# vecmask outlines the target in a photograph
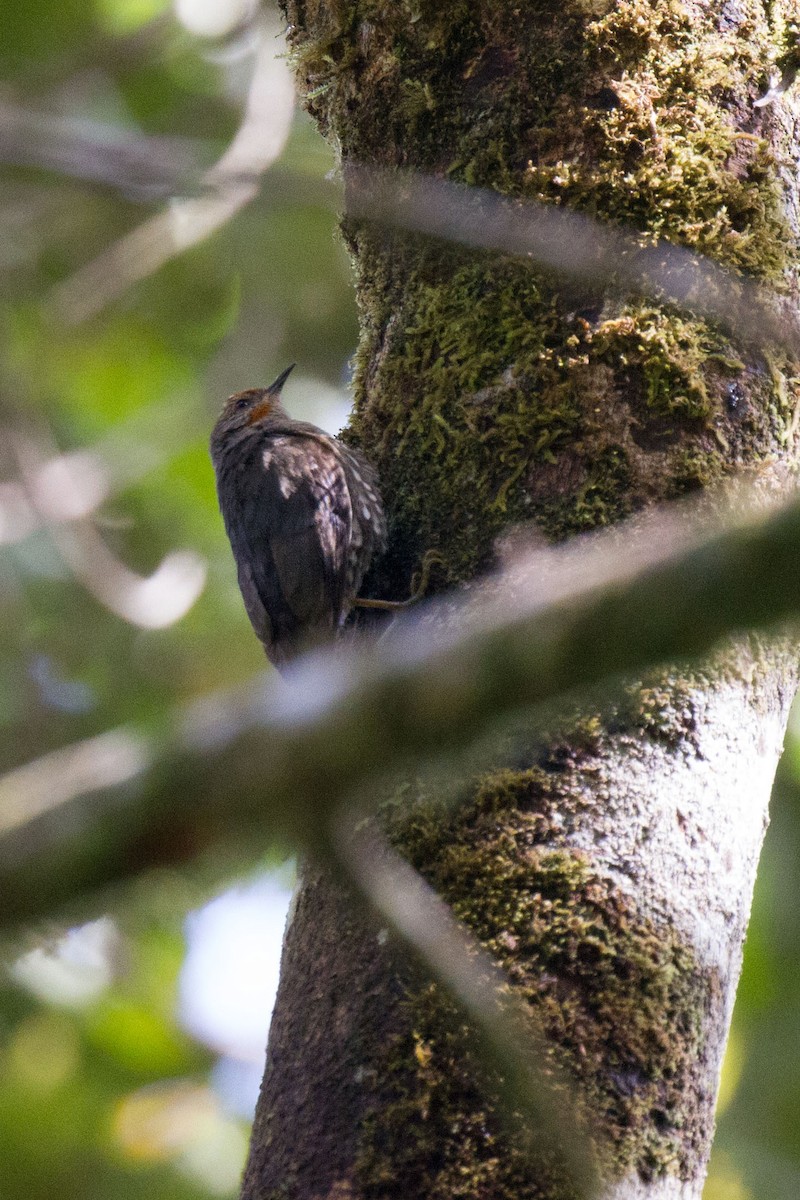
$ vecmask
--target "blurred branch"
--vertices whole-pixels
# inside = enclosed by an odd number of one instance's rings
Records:
[[[194,604],[202,592],[206,581],[206,561],[193,550],[172,551],[165,555],[155,570],[149,576],[141,576],[132,571],[113,554],[95,527],[87,520],[49,530],[62,557],[78,581],[105,607],[131,624],[147,629],[163,629],[180,620]]]
[[[207,420],[207,413],[200,400],[182,395],[153,403],[118,422],[90,446],[80,450],[59,452],[43,421],[37,421],[37,437],[28,429],[23,437],[13,432],[14,425],[0,426],[0,442],[8,446],[16,443],[27,455],[25,483],[10,479],[0,482],[0,547],[21,542],[39,529],[95,515],[99,525],[105,522],[99,510],[109,499],[143,479],[173,458],[197,437],[197,428]]]
[[[116,730],[82,741],[52,752],[5,775],[0,782],[0,837],[46,813],[54,811],[77,794],[121,784],[140,773],[149,763],[149,747],[146,740],[129,730]]]
[[[340,209],[342,189],[338,181],[309,166],[302,169],[288,168],[277,163],[265,175],[245,165],[229,167],[221,181],[216,174],[219,164],[212,170],[204,165],[212,150],[210,141],[174,136],[144,135],[120,126],[79,118],[67,118],[0,103],[0,162],[43,169],[104,186],[141,201],[147,201],[207,194],[210,188],[259,184],[259,197],[269,204],[313,205],[335,213]]]
[[[262,35],[244,119],[230,147],[216,164],[200,176],[196,169],[197,147],[179,139],[137,138],[78,123],[7,108],[0,110],[0,158],[33,163],[110,184],[132,194],[171,194],[189,188],[204,194],[172,201],[168,209],[140,225],[52,291],[51,302],[65,320],[76,323],[95,314],[136,282],[155,272],[168,260],[211,235],[261,192],[272,200],[305,200],[330,208],[336,203],[337,188],[285,172],[276,172],[262,189],[260,179],[285,146],[292,114],[291,82],[286,65],[274,58],[266,36]],[[773,342],[800,356],[800,327],[791,297],[772,293],[737,272],[726,269],[684,247],[550,204],[515,198],[422,175],[347,164],[344,169],[346,214],[478,248],[525,257],[590,291],[633,293],[677,304],[714,321],[746,343]]]
[[[89,890],[154,866],[199,858],[220,846],[250,862],[270,839],[281,838],[327,855],[327,817],[355,792],[407,763],[465,747],[501,717],[619,675],[639,673],[652,665],[705,654],[724,636],[794,618],[800,608],[800,502],[759,517],[739,517],[727,530],[701,536],[684,515],[668,514],[577,542],[569,547],[526,556],[498,579],[487,581],[478,603],[446,598],[359,651],[347,645],[301,660],[290,678],[278,684],[269,674],[250,688],[214,696],[192,708],[161,741],[154,739],[147,750],[151,764],[119,789],[76,788],[56,807],[17,826],[0,840],[1,919],[7,926],[64,908]],[[0,780],[0,796],[14,797],[17,775]]]
[[[61,556],[79,582],[108,609],[129,622],[147,629],[165,628],[181,618],[196,601],[206,584],[206,562],[198,553],[188,550],[170,552],[149,576],[142,576],[131,570],[113,554],[90,518],[109,492],[109,481],[100,459],[86,451],[58,456],[48,453],[30,437],[23,438],[6,430],[6,443],[14,446],[22,483],[9,482],[0,487],[0,543],[18,541],[40,526],[45,527]]]
[[[208,144],[183,137],[148,136],[95,121],[30,110],[7,102],[0,104],[0,162],[40,168],[87,181],[113,187],[132,197],[145,200],[158,199],[197,188],[204,168],[204,161],[212,155]]]
[[[744,276],[725,269],[683,247],[662,240],[654,243],[651,235],[598,220],[554,205],[506,197],[494,192],[419,175],[346,164],[344,171],[346,212],[350,217],[365,218],[473,247],[524,257],[578,283],[586,290],[631,292],[674,303],[715,321],[747,343],[770,341],[800,355],[800,328],[793,298],[769,293]]]
[[[294,109],[294,86],[287,63],[277,57],[266,21],[258,38],[255,64],[242,123],[229,147],[216,164],[203,175],[199,182],[204,194],[199,197],[173,200],[165,211],[144,222],[52,290],[50,300],[57,314],[68,323],[78,323],[96,314],[136,283],[152,274],[172,258],[204,240],[221,227],[258,194],[258,178],[281,153],[288,137]]]

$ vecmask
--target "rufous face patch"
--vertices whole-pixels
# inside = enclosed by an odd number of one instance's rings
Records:
[[[266,393],[262,399],[255,403],[249,411],[247,417],[247,424],[252,425],[264,418],[268,417],[274,410],[275,402],[273,397]]]

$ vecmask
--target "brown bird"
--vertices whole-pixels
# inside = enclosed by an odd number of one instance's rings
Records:
[[[294,363],[266,389],[252,389],[230,396],[213,430],[210,445],[221,511],[238,570],[238,580],[248,617],[273,664],[282,668],[303,648],[334,637],[356,601],[359,588],[374,556],[384,549],[387,529],[375,472],[363,456],[313,424],[292,420],[280,403],[280,393]]]

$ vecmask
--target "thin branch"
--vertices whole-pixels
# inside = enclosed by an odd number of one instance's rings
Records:
[[[144,135],[122,127],[83,118],[33,110],[6,102],[0,105],[0,162],[38,168],[117,189],[127,196],[142,200],[164,199],[179,192],[195,191],[200,185],[201,175],[213,153],[208,143],[183,137]]]
[[[26,826],[43,814],[56,812],[77,795],[124,783],[140,774],[150,763],[148,741],[130,730],[114,730],[51,752],[5,775],[0,782],[0,838],[22,826]]]
[[[208,568],[204,558],[192,550],[170,551],[149,576],[142,576],[128,568],[111,550],[91,519],[91,514],[103,500],[109,485],[101,462],[89,454],[56,457],[47,455],[42,444],[7,431],[7,440],[15,450],[25,505],[16,504],[11,483],[0,497],[0,542],[17,540],[19,534],[39,525],[45,527],[59,554],[76,579],[106,608],[130,623],[146,629],[166,628],[184,616],[203,592]]]
[[[145,221],[53,289],[49,300],[55,312],[67,323],[78,323],[95,315],[133,285],[152,274],[171,259],[203,241],[231,220],[234,215],[257,196],[259,176],[279,157],[288,138],[294,109],[294,87],[287,63],[276,57],[266,18],[258,35],[254,69],[241,126],[220,160],[201,177],[202,195],[172,201],[166,210]]]
[[[344,170],[346,212],[352,217],[367,219],[474,247],[522,257],[575,281],[587,290],[629,292],[672,302],[715,321],[747,343],[772,342],[800,355],[800,326],[791,299],[769,293],[752,281],[670,241],[653,241],[652,236],[549,204],[506,197],[485,189],[473,188],[428,176],[375,169],[349,163]]]

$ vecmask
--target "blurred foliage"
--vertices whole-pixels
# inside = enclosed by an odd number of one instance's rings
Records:
[[[245,386],[266,384],[293,359],[300,364],[288,402],[297,415],[336,427],[346,416],[346,382],[357,330],[349,264],[335,234],[334,215],[302,200],[302,179],[321,180],[334,159],[299,111],[277,168],[301,180],[291,203],[258,198],[212,237],[169,262],[89,320],[72,326],[53,313],[53,288],[164,208],[170,197],[133,195],[128,185],[114,186],[67,176],[48,164],[3,162],[0,178],[0,488],[18,481],[17,440],[29,441],[45,459],[63,451],[88,451],[105,467],[109,492],[93,518],[117,560],[145,577],[174,549],[194,549],[208,564],[207,586],[183,619],[163,629],[138,628],[118,618],[89,593],[66,565],[48,528],[19,537],[0,507],[0,771],[129,720],[162,726],[178,704],[249,677],[267,666],[244,614],[218,509],[207,448],[209,430],[226,395]],[[103,957],[107,976],[76,996],[51,963],[0,980],[0,1195],[6,1200],[62,1195],[75,1199],[158,1196],[170,1200],[234,1194],[246,1146],[246,1122],[226,1111],[209,1083],[215,1056],[179,1028],[176,985],[184,953],[183,919],[203,898],[195,885],[171,875],[131,894]],[[200,174],[223,153],[244,117],[257,23],[221,41],[203,42],[181,26],[163,0],[36,1],[5,12],[0,51],[0,120],[5,106],[74,122],[69,128],[88,137],[168,135],[197,166],[194,178],[180,180],[189,194],[201,191]],[[281,27],[271,8],[257,15],[270,21],[267,38]]]
[[[77,327],[59,322],[50,311],[51,287],[161,208],[132,202],[112,189],[72,182],[49,172],[5,166],[0,187],[0,244],[7,261],[0,282],[0,422],[54,450],[89,449],[105,463],[112,493],[97,515],[105,539],[119,559],[143,575],[152,571],[170,549],[192,547],[209,561],[209,584],[183,622],[159,631],[128,627],[91,598],[64,566],[46,530],[2,548],[2,654],[0,658],[0,768],[134,717],[160,720],[176,701],[246,677],[266,664],[248,629],[218,511],[207,447],[209,429],[226,394],[268,381],[292,359],[301,365],[289,402],[302,417],[325,419],[313,394],[337,399],[356,340],[356,321],[346,256],[334,236],[333,215],[300,203],[274,208],[259,199],[213,237],[130,289],[121,301]],[[114,5],[60,5],[41,0],[5,30],[0,56],[14,102],[136,131],[180,134],[204,142],[211,163],[240,121],[250,57],[245,46],[220,48],[197,43],[166,17],[146,39],[141,27],[115,50],[106,28]],[[304,118],[298,115],[282,162],[318,178],[333,162]],[[14,456],[2,439],[0,480],[15,478]],[[149,13],[154,5],[127,3],[119,11]],[[80,686],[82,700],[71,699],[67,684]]]
[[[269,201],[269,188],[216,234],[125,291],[120,299],[80,325],[69,325],[54,315],[53,289],[163,207],[168,197],[143,195],[127,183],[102,185],[29,161],[4,163],[0,186],[0,487],[17,482],[19,438],[44,454],[88,450],[105,467],[110,492],[94,515],[103,538],[120,561],[145,576],[173,549],[192,548],[208,562],[208,585],[183,619],[162,629],[136,628],[101,605],[67,567],[48,528],[18,536],[0,519],[0,771],[129,720],[164,724],[177,704],[247,678],[266,665],[243,611],[216,503],[206,443],[222,398],[241,387],[267,382],[293,359],[301,365],[287,402],[297,415],[334,427],[343,419],[349,357],[355,348],[356,318],[346,257],[334,234],[334,217],[295,193],[292,203]],[[175,1009],[185,913],[202,899],[187,881],[171,875],[132,893],[118,926],[106,928],[96,982],[76,994],[65,982],[45,988],[41,968],[4,975],[0,989],[0,1193],[4,1200],[35,1200],[60,1193],[73,1199],[158,1196],[170,1200],[232,1194],[244,1150],[244,1125],[224,1112],[209,1083],[214,1056],[181,1030]],[[175,138],[197,170],[182,188],[200,191],[200,173],[222,154],[240,124],[252,65],[252,31],[238,30],[221,42],[202,42],[181,27],[162,0],[32,0],[5,11],[0,53],[0,104],[72,119],[78,129]],[[726,1073],[725,1101],[707,1194],[709,1200],[786,1200],[800,1191],[800,924],[794,899],[800,886],[800,739],[794,734],[781,774],[759,885]],[[276,169],[318,182],[332,166],[332,156],[300,113]]]
[[[797,704],[773,794],[771,819],[760,866],[724,1074],[719,1117],[706,1200],[786,1200],[800,1193],[800,924],[797,902],[800,884],[800,715]]]

